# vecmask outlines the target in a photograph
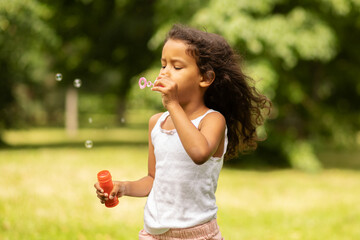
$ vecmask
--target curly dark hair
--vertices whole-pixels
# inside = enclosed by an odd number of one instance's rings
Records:
[[[216,34],[202,31],[186,26],[175,24],[168,33],[165,42],[170,39],[184,41],[188,46],[187,52],[196,59],[197,65],[201,74],[206,77],[209,74],[215,74],[215,79],[205,92],[204,100],[207,107],[218,111],[224,115],[228,130],[228,137],[229,141],[226,159],[233,158],[239,153],[246,153],[257,148],[257,142],[262,140],[257,137],[256,128],[264,123],[265,117],[270,114],[271,102],[267,97],[259,93],[254,86],[254,82],[252,78],[244,74],[241,68],[242,59],[230,46],[224,38]]]

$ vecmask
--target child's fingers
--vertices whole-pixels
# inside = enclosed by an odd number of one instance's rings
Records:
[[[120,185],[118,184],[114,184],[114,186],[112,190],[109,195],[109,199],[113,199],[113,198],[117,197],[118,193],[119,193]]]
[[[105,192],[104,191],[100,186],[99,182],[96,182],[94,185],[95,189],[101,193]]]
[[[97,192],[97,197],[101,200],[107,201],[108,199],[108,194],[106,193],[101,193],[97,191],[96,194]]]
[[[161,86],[158,79],[154,84],[152,88],[151,89],[152,91],[156,91],[161,92],[165,89],[163,89],[164,87],[163,83]]]
[[[106,203],[104,202],[108,200],[108,194],[106,193],[104,193],[104,191],[100,186],[98,182],[94,184],[94,186],[96,190],[97,197],[100,199],[101,203]]]
[[[102,197],[101,196],[97,196],[100,200],[101,203],[104,204],[106,200]]]
[[[114,181],[114,186],[112,192],[110,194],[109,199],[114,199],[115,197],[119,198],[123,196],[125,191],[125,186],[123,182],[118,181]]]
[[[155,80],[153,87],[166,87],[171,80],[168,78],[159,78]]]
[[[153,91],[157,91],[164,94],[171,88],[171,80],[170,80],[166,78],[164,78],[156,80],[152,88],[150,89]]]
[[[96,191],[96,193],[99,199],[100,198],[106,200],[108,199],[108,194],[107,193],[103,193],[98,191]]]

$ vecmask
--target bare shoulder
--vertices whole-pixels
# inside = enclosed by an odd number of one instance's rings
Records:
[[[159,113],[157,113],[150,117],[149,122],[149,129],[152,129],[155,125],[156,123],[163,113],[161,112]]]
[[[199,127],[201,128],[201,127],[209,125],[210,126],[217,127],[225,129],[226,123],[225,117],[219,112],[210,112],[212,113],[208,113],[202,120]]]

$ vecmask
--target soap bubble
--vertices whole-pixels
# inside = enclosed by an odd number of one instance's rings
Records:
[[[121,119],[121,123],[125,123],[125,118],[123,116]]]
[[[74,83],[73,83],[76,88],[80,88],[82,83],[80,79],[78,79],[78,78],[74,80]]]
[[[89,123],[91,124],[93,121],[94,120],[90,117],[88,120]]]
[[[62,79],[62,74],[61,73],[57,73],[55,77],[57,81],[61,81]]]
[[[86,140],[85,143],[85,147],[89,149],[93,147],[93,142],[90,140]]]

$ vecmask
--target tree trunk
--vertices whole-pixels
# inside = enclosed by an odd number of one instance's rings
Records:
[[[66,93],[65,114],[65,125],[68,136],[72,137],[76,135],[78,130],[78,93],[76,89],[71,87],[67,89]]]

